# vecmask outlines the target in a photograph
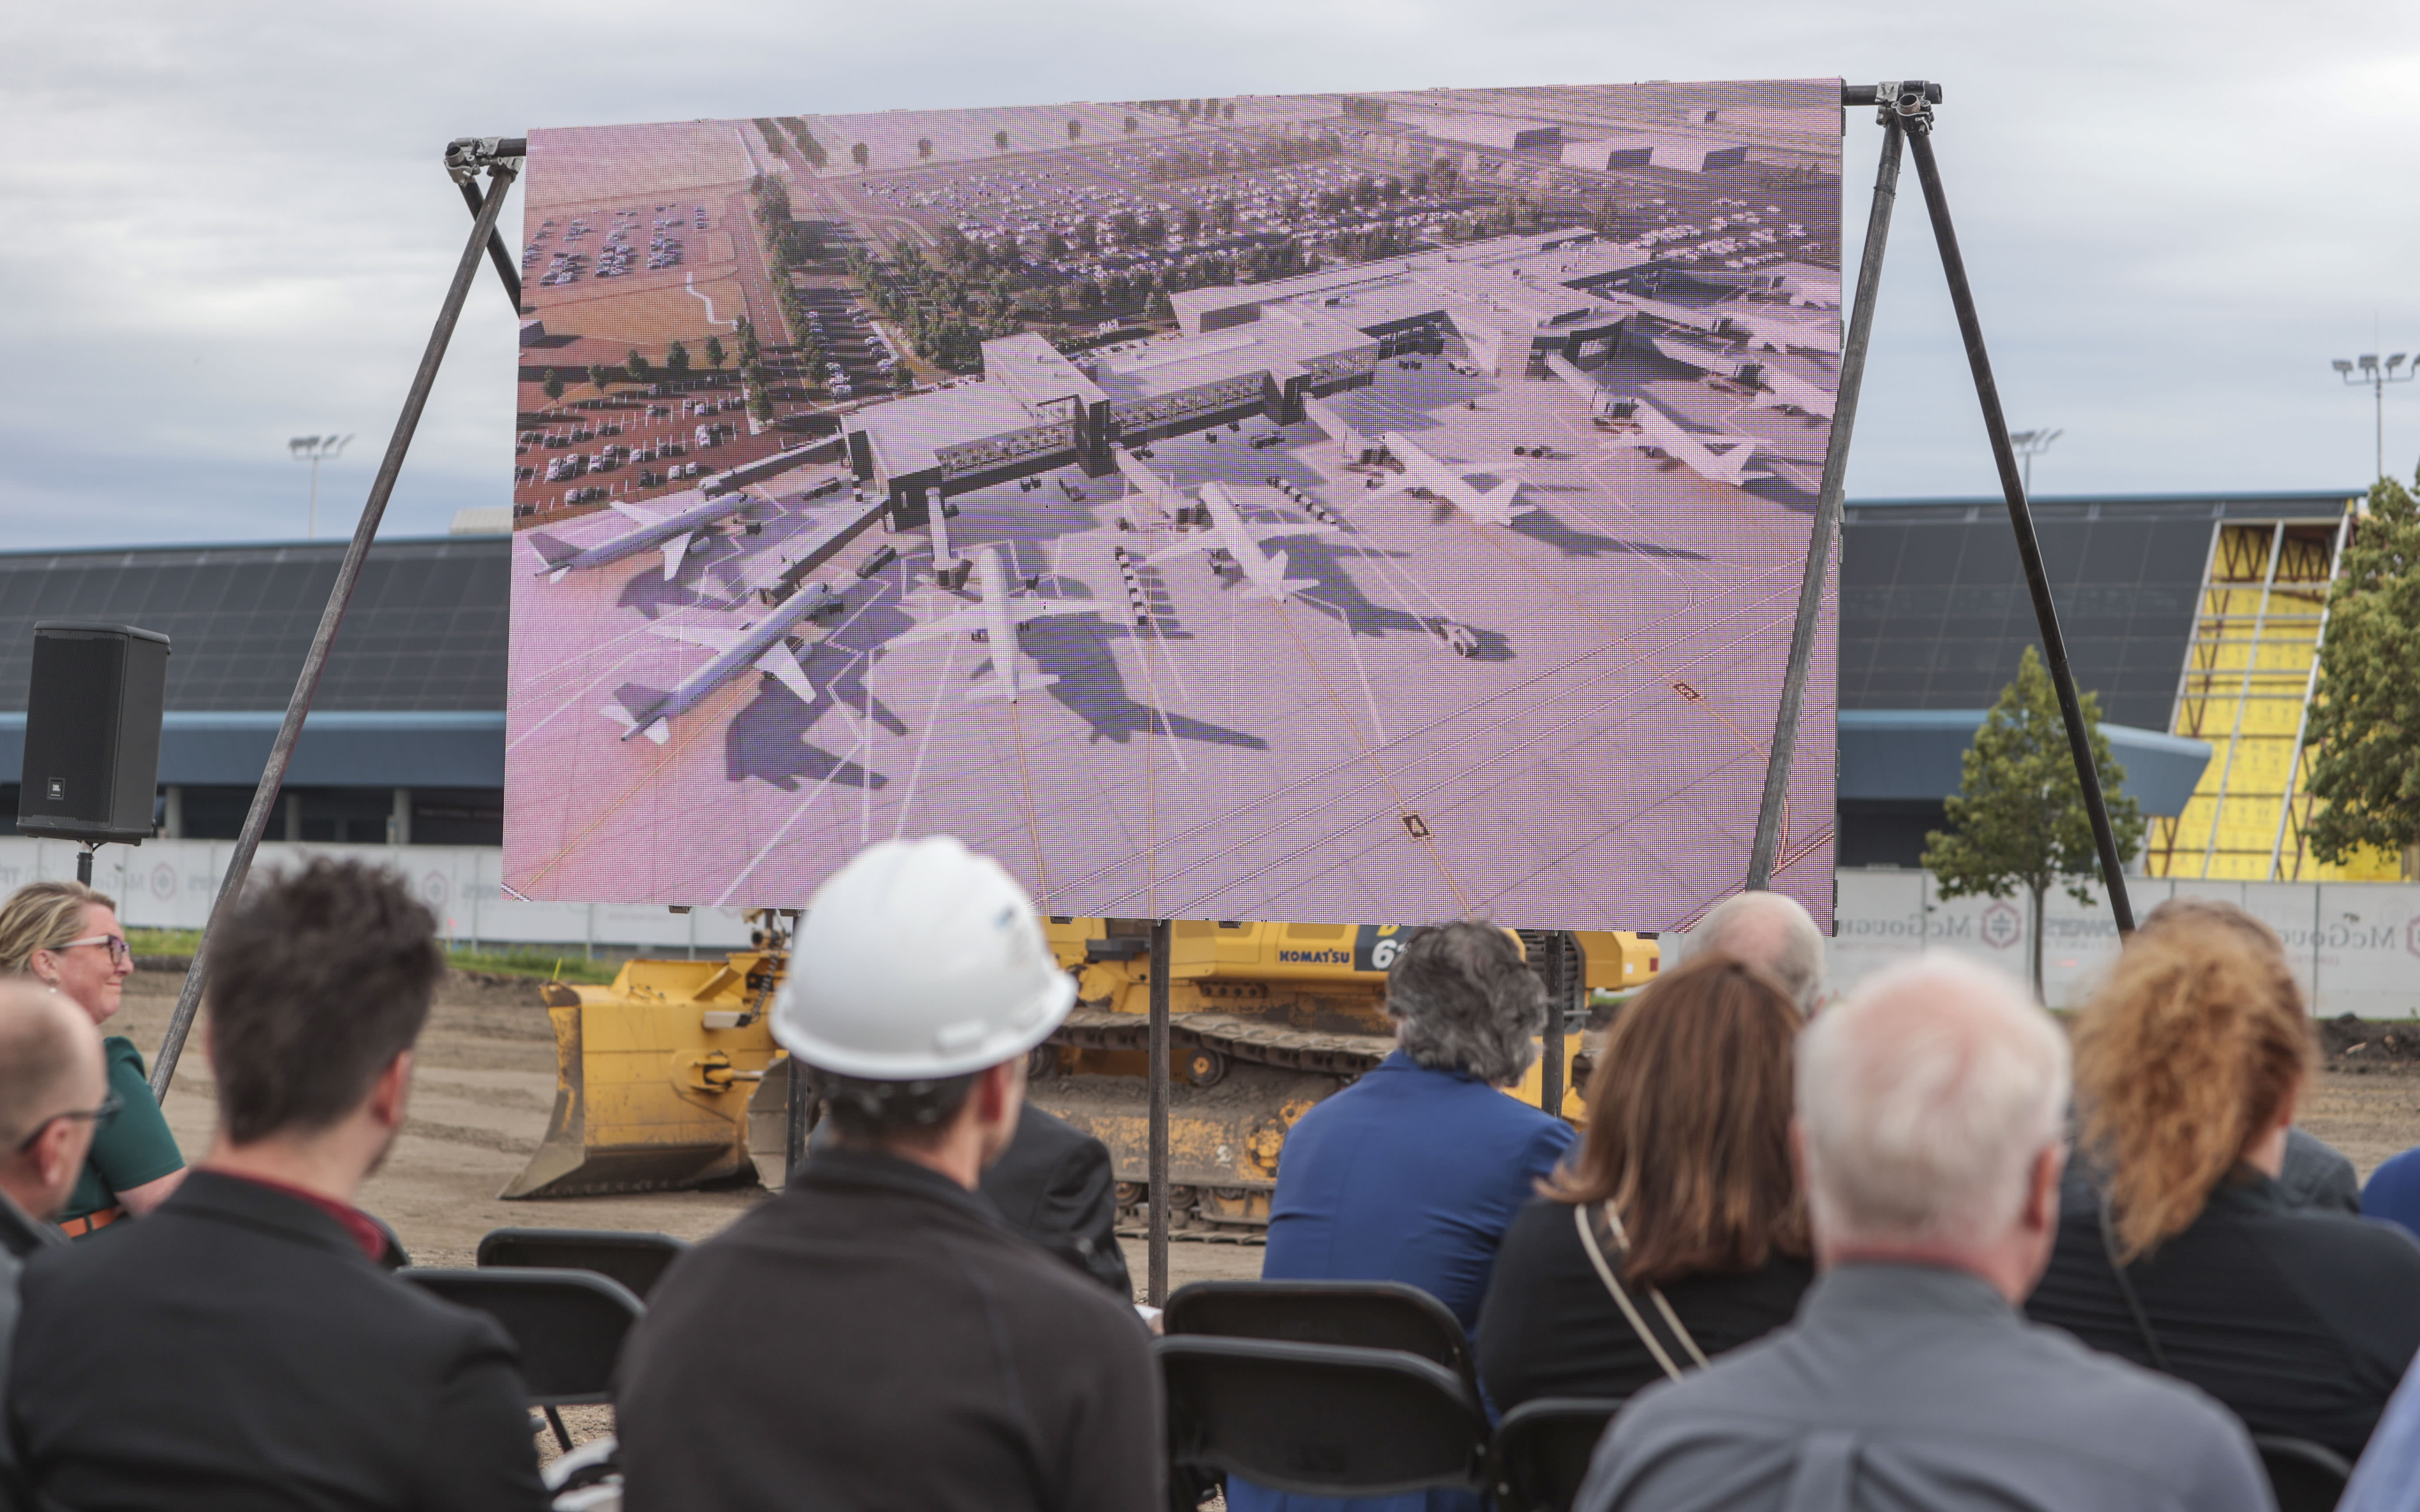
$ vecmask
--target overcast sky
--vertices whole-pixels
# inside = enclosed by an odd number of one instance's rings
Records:
[[[2328,360],[2420,344],[2420,6],[2380,3],[1832,4],[1748,0],[1710,8],[1600,0],[1280,0],[720,5],[121,3],[9,7],[0,32],[0,548],[300,537],[307,480],[285,443],[302,432],[353,432],[359,439],[322,477],[320,533],[341,533],[357,514],[469,223],[437,160],[450,137],[619,121],[1298,91],[1838,74],[1861,83],[1917,73],[1947,84],[1937,145],[2012,426],[2066,429],[2036,471],[2037,493],[2358,488],[2373,474],[2370,394],[2341,388]],[[1912,172],[1905,184],[1849,479],[1851,499],[1977,494],[1994,483]],[[457,508],[508,501],[516,324],[490,275],[482,275],[385,521],[388,535],[442,532]],[[2387,392],[2387,468],[2409,480],[2420,449],[2420,383]],[[1860,112],[1846,135],[1848,223],[1863,224],[1879,133]]]

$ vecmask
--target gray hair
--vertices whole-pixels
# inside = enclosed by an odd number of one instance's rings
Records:
[[[2036,1158],[2059,1139],[2070,1084],[2070,1051],[2062,1030],[2009,977],[1970,959],[1934,952],[1880,972],[1814,1018],[1797,1044],[1796,1099],[1804,1146],[1810,1215],[1819,1238],[1826,1242],[1989,1244],[2016,1222]]]
[[[1791,896],[1768,891],[1745,891],[1729,898],[1708,913],[1689,933],[1689,953],[1718,952],[1768,971],[1788,989],[1803,1011],[1811,1011],[1823,994],[1825,971],[1825,938],[1806,908]]]
[[[1526,964],[1517,940],[1504,930],[1481,920],[1463,920],[1417,932],[1401,951],[1388,975],[1387,1011],[1400,1021],[1402,1047],[1416,1063],[1430,1069],[1466,1072],[1490,1085],[1502,1086],[1518,1080],[1540,1053],[1534,1040],[1545,1027],[1547,1004],[1544,985]]]
[[[0,1161],[6,1161],[45,1121],[70,1111],[74,1101],[85,1095],[78,1084],[87,1074],[95,1084],[106,1084],[98,1032],[82,1010],[59,994],[41,992],[14,976],[0,978]]]

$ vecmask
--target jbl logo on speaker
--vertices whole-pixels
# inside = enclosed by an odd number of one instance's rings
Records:
[[[66,783],[63,778],[53,777],[47,780],[47,797],[49,802],[61,803],[66,802]]]

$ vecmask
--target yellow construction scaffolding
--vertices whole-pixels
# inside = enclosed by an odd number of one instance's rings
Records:
[[[2152,820],[2147,844],[2146,866],[2150,876],[2253,881],[2323,880],[2395,880],[2400,858],[2381,855],[2345,865],[2323,865],[2308,856],[2304,839],[2313,802],[2304,789],[2308,764],[2302,748],[2327,620],[2328,595],[2352,519],[2350,509],[2340,519],[2222,523],[2216,530],[2171,722],[2171,733],[2210,742],[2212,756],[2181,815]]]

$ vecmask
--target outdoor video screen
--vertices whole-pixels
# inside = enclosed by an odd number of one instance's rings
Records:
[[[1052,915],[1343,922],[1482,916],[1519,927],[1662,929],[1687,924],[1745,876],[1830,423],[1840,334],[1838,83],[1801,80],[1233,98],[739,119],[532,131],[525,182],[505,838],[507,891],[533,900],[790,907],[868,841],[945,832],[1000,858]],[[1776,883],[1830,916],[1835,621],[1827,593]]]

